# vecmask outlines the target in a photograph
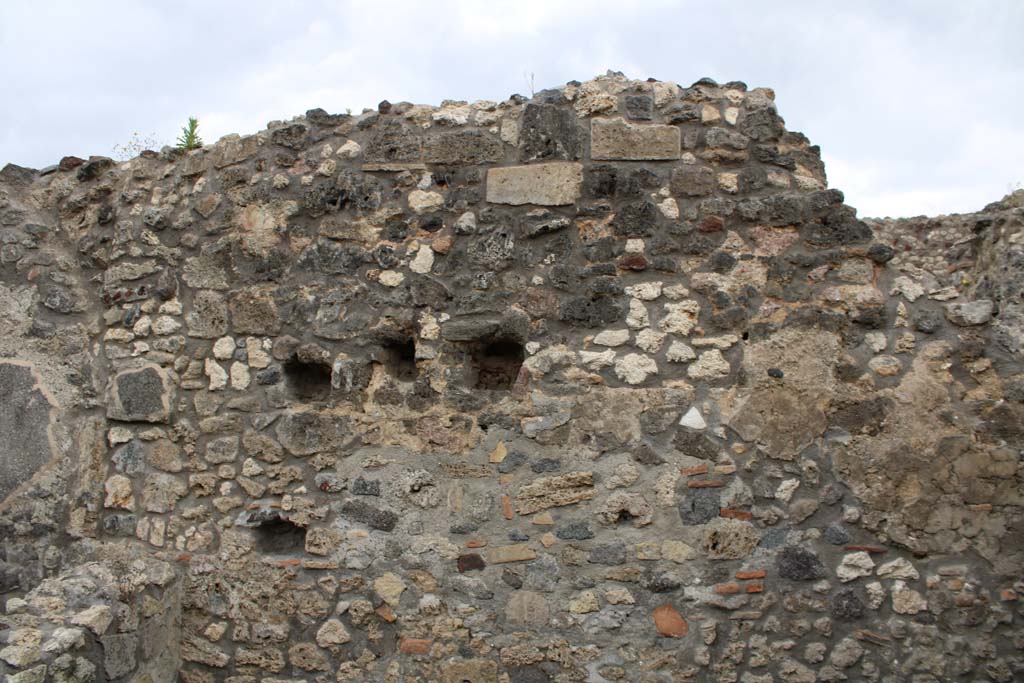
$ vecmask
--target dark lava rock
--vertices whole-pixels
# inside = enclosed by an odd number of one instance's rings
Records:
[[[595,534],[587,522],[580,520],[569,520],[557,528],[555,535],[562,540],[584,540],[593,538]]]
[[[595,564],[612,565],[618,565],[625,564],[627,560],[627,548],[625,542],[620,541],[611,543],[599,545],[592,549],[588,557],[588,562]]]
[[[397,514],[391,511],[378,508],[361,501],[351,500],[344,503],[341,510],[341,515],[347,519],[361,523],[376,529],[389,532],[393,530],[397,524],[398,518]]]
[[[852,537],[842,524],[838,523],[833,523],[826,528],[823,535],[824,539],[829,543],[835,545],[844,545],[850,543]]]
[[[833,618],[841,620],[854,620],[862,616],[865,611],[865,606],[854,588],[844,588],[835,592],[829,599],[829,606],[830,612]]]
[[[482,570],[487,566],[482,556],[476,553],[461,554],[457,560],[457,568],[459,572],[465,572],[469,571]]]
[[[693,525],[703,524],[717,518],[720,512],[720,495],[718,490],[711,488],[687,489],[686,493],[678,506],[680,516],[684,524]]]
[[[825,568],[816,555],[812,552],[796,546],[787,546],[780,551],[776,558],[776,565],[777,573],[783,578],[798,581],[808,581],[825,577]]]

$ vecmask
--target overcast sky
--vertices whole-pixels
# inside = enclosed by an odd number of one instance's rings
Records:
[[[634,78],[653,77],[688,85],[702,77],[772,87],[788,129],[802,132],[822,148],[830,181],[863,216],[939,214],[977,210],[1024,182],[1024,0],[746,2],[495,0],[472,2],[194,0],[117,2],[100,0],[0,0],[0,161],[42,168],[66,155],[109,155],[135,133],[171,145],[189,115],[197,115],[205,142],[232,132],[249,133],[317,106],[334,113],[374,106],[383,99],[438,105],[442,99],[503,99],[513,93],[529,94],[531,73],[537,91],[617,69]]]

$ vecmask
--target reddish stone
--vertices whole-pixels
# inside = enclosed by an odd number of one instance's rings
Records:
[[[690,488],[716,488],[725,486],[725,482],[721,480],[695,480],[687,482],[687,486]]]
[[[662,636],[677,638],[686,636],[689,630],[687,622],[671,603],[665,603],[654,610],[652,614],[656,628]]]
[[[471,548],[479,548],[486,547],[488,543],[486,539],[471,539],[466,542],[466,547]]]
[[[847,551],[862,551],[870,553],[883,553],[887,552],[887,548],[865,545],[847,545],[843,547]]]
[[[461,554],[457,559],[457,568],[460,573],[468,571],[481,570],[486,567],[486,563],[481,555],[475,553]]]
[[[708,472],[709,468],[707,463],[703,463],[703,464],[688,468],[682,468],[679,472],[684,476],[692,476],[704,474]]]
[[[399,645],[399,650],[404,653],[409,654],[417,654],[426,655],[430,653],[433,641],[428,639],[408,638],[401,638]]]
[[[386,603],[384,603],[374,611],[375,613],[388,623],[392,623],[396,621],[397,617],[391,607]]]
[[[735,578],[739,580],[760,579],[765,578],[766,574],[766,570],[748,570],[746,571],[737,571],[735,574]]]
[[[453,246],[454,238],[449,235],[445,235],[436,238],[431,244],[431,248],[437,253],[442,254],[447,254]]]
[[[708,233],[721,231],[724,227],[724,221],[721,217],[715,216],[707,216],[698,226],[698,231]]]
[[[619,268],[636,271],[640,271],[645,270],[648,266],[648,260],[641,254],[629,254],[622,258],[618,264]]]
[[[744,521],[750,521],[753,517],[751,512],[729,508],[720,508],[720,516],[724,518],[736,519]]]
[[[746,585],[746,593],[750,594],[757,593],[762,593],[764,589],[763,583],[759,581],[755,581],[757,582],[752,582]]]
[[[716,584],[714,587],[714,592],[721,595],[730,595],[739,593],[741,589],[739,584],[734,582],[722,584]]]
[[[503,515],[506,520],[511,520],[514,518],[514,514],[510,498],[507,494],[502,496],[502,505]]]
[[[85,163],[85,160],[74,156],[65,156],[59,161],[58,167],[60,171],[69,171]]]

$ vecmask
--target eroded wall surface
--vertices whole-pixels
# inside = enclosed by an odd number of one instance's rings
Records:
[[[817,147],[783,127],[770,90],[702,81],[689,87],[609,76],[499,103],[389,104],[354,117],[318,111],[195,151],[148,153],[127,163],[69,158],[42,172],[8,166],[0,174],[0,383],[8,399],[0,411],[0,580],[9,600],[0,620],[0,660],[13,680],[159,680],[173,668],[184,683],[280,681],[567,682],[1015,680],[1024,670],[1020,573],[1024,554],[1021,476],[1021,209],[1008,205],[915,227],[891,221],[862,222],[827,183]],[[150,649],[158,670],[109,667],[111,637],[140,632],[127,607],[80,631],[82,646],[64,631],[115,600],[48,602],[47,581],[74,582],[82,567],[102,567],[115,548],[138,559],[112,563],[125,586],[143,586],[119,604],[180,592],[180,606],[158,612],[169,650]],[[55,661],[75,649],[84,663],[70,674]]]

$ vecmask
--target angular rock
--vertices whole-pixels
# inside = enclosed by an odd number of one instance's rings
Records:
[[[109,419],[131,422],[167,422],[170,418],[170,403],[171,399],[169,381],[164,370],[153,364],[136,369],[122,371],[113,378],[109,389],[106,413]]]
[[[593,472],[577,471],[561,475],[539,478],[521,487],[516,495],[516,512],[521,515],[527,515],[548,508],[570,505],[593,498],[596,494],[593,484]]]

